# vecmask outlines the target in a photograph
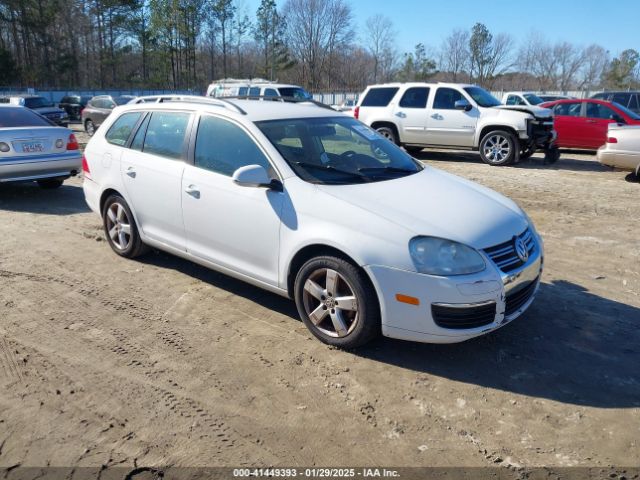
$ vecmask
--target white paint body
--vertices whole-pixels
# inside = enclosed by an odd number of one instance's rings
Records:
[[[640,126],[626,126],[611,123],[608,129],[608,138],[614,137],[618,143],[612,143],[608,142],[598,149],[597,158],[602,164],[626,170],[638,172],[640,168]]]
[[[306,182],[297,176],[274,147],[253,122],[272,119],[339,116],[343,114],[308,105],[250,101],[235,101],[247,114],[216,105],[182,103],[129,105],[118,107],[88,144],[85,154],[92,174],[83,182],[87,204],[98,214],[105,190],[120,192],[130,206],[145,243],[196,262],[285,296],[289,296],[290,266],[296,254],[306,246],[321,245],[340,250],[367,273],[375,287],[381,307],[383,334],[392,337],[425,342],[446,343],[462,341],[491,331],[514,319],[528,307],[531,301],[506,319],[503,313],[506,292],[524,282],[539,279],[542,267],[542,241],[522,210],[512,201],[485,187],[430,167],[415,174],[393,180],[351,185],[319,185]],[[153,111],[157,109],[193,112],[194,124],[201,115],[214,115],[232,121],[244,129],[269,159],[283,186],[283,191],[240,186],[229,177],[201,169],[183,161],[167,160],[109,144],[104,137],[111,124],[125,111]],[[418,235],[441,237],[463,243],[478,250],[485,257],[486,267],[481,273],[448,277],[434,276],[418,273],[409,252],[409,240]],[[459,304],[495,301],[498,307],[494,322],[477,329],[452,330],[438,327],[432,319],[431,304],[441,302]],[[521,268],[505,276],[481,249],[509,241],[527,229],[531,229],[538,248]],[[394,296],[398,293],[413,296],[421,300],[418,306],[398,302]]]

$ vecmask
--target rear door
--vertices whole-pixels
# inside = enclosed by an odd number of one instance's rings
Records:
[[[455,109],[455,101],[466,99],[472,106],[474,104],[459,90],[447,87],[438,87],[431,103],[431,107],[428,111],[427,136],[427,144],[438,145],[472,147],[474,142],[477,120],[479,116],[479,110],[475,106],[468,111]]]
[[[406,90],[402,96],[398,104],[394,109],[394,115],[397,119],[398,128],[401,142],[423,144],[427,143],[426,135],[427,121],[427,112],[426,108],[430,90],[429,87],[411,87]]]
[[[140,229],[149,238],[181,250],[186,250],[186,244],[182,217],[181,198],[181,184],[187,152],[188,138],[192,116],[189,112],[169,111],[153,111],[147,115],[131,142],[130,147],[123,152],[121,160],[121,175]]]

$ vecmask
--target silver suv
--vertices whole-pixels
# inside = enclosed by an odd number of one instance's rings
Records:
[[[559,158],[558,150],[554,143],[556,135],[553,125],[553,118],[550,110],[533,106],[505,106],[486,91],[477,86],[465,84],[427,83],[391,83],[367,87],[354,111],[355,117],[395,143],[403,146],[410,152],[416,152],[427,146],[435,146],[441,148],[470,149],[478,151],[483,161],[491,165],[507,165],[529,157],[539,148],[545,151],[547,161],[555,161]]]

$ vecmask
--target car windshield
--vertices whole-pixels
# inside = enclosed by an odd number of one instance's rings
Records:
[[[24,105],[29,108],[40,108],[53,106],[52,102],[43,97],[28,97],[30,98],[25,98]]]
[[[625,107],[621,105],[616,102],[612,102],[613,105],[620,110],[626,115],[631,118],[635,120],[640,120],[640,115],[639,115],[626,107]]]
[[[8,107],[0,107],[0,128],[23,127],[31,127],[52,126],[53,124],[43,117],[26,108],[18,107],[14,108]]]
[[[114,101],[116,104],[117,105],[124,105],[126,104],[133,99],[137,97],[134,96],[117,96],[119,97],[114,97]]]
[[[298,87],[283,87],[277,89],[282,97],[292,97],[298,99],[303,99],[307,100],[312,98],[312,96],[302,88]]]
[[[485,107],[485,108],[498,106],[502,103],[494,97],[487,91],[479,87],[473,87],[465,87],[464,89],[473,99],[480,107]]]
[[[538,105],[544,102],[544,100],[536,95],[534,94],[528,93],[523,95],[526,100],[532,105]]]
[[[346,117],[325,117],[263,121],[255,123],[276,148],[298,176],[307,182],[319,184],[349,184],[388,180],[406,176],[421,171],[424,167],[405,152],[370,128],[354,119]]]

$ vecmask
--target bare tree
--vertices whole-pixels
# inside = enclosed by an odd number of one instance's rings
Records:
[[[393,46],[395,34],[392,21],[388,17],[378,14],[367,19],[365,26],[366,30],[367,48],[373,59],[373,82],[377,84],[381,65],[388,57],[389,52],[393,50]]]
[[[465,70],[469,68],[470,55],[469,48],[469,42],[470,36],[468,31],[459,29],[452,31],[450,35],[444,39],[441,48],[441,52],[440,69],[450,74],[453,82],[459,81],[459,77]]]
[[[589,91],[601,85],[603,77],[609,63],[609,53],[602,46],[595,44],[593,44],[584,49],[584,62],[582,70],[582,75],[581,88],[585,88]]]
[[[552,51],[552,55],[556,58],[556,63],[558,66],[556,76],[556,84],[558,88],[564,92],[568,91],[574,85],[575,77],[584,64],[584,51],[581,49],[567,42],[560,42],[555,44]]]

